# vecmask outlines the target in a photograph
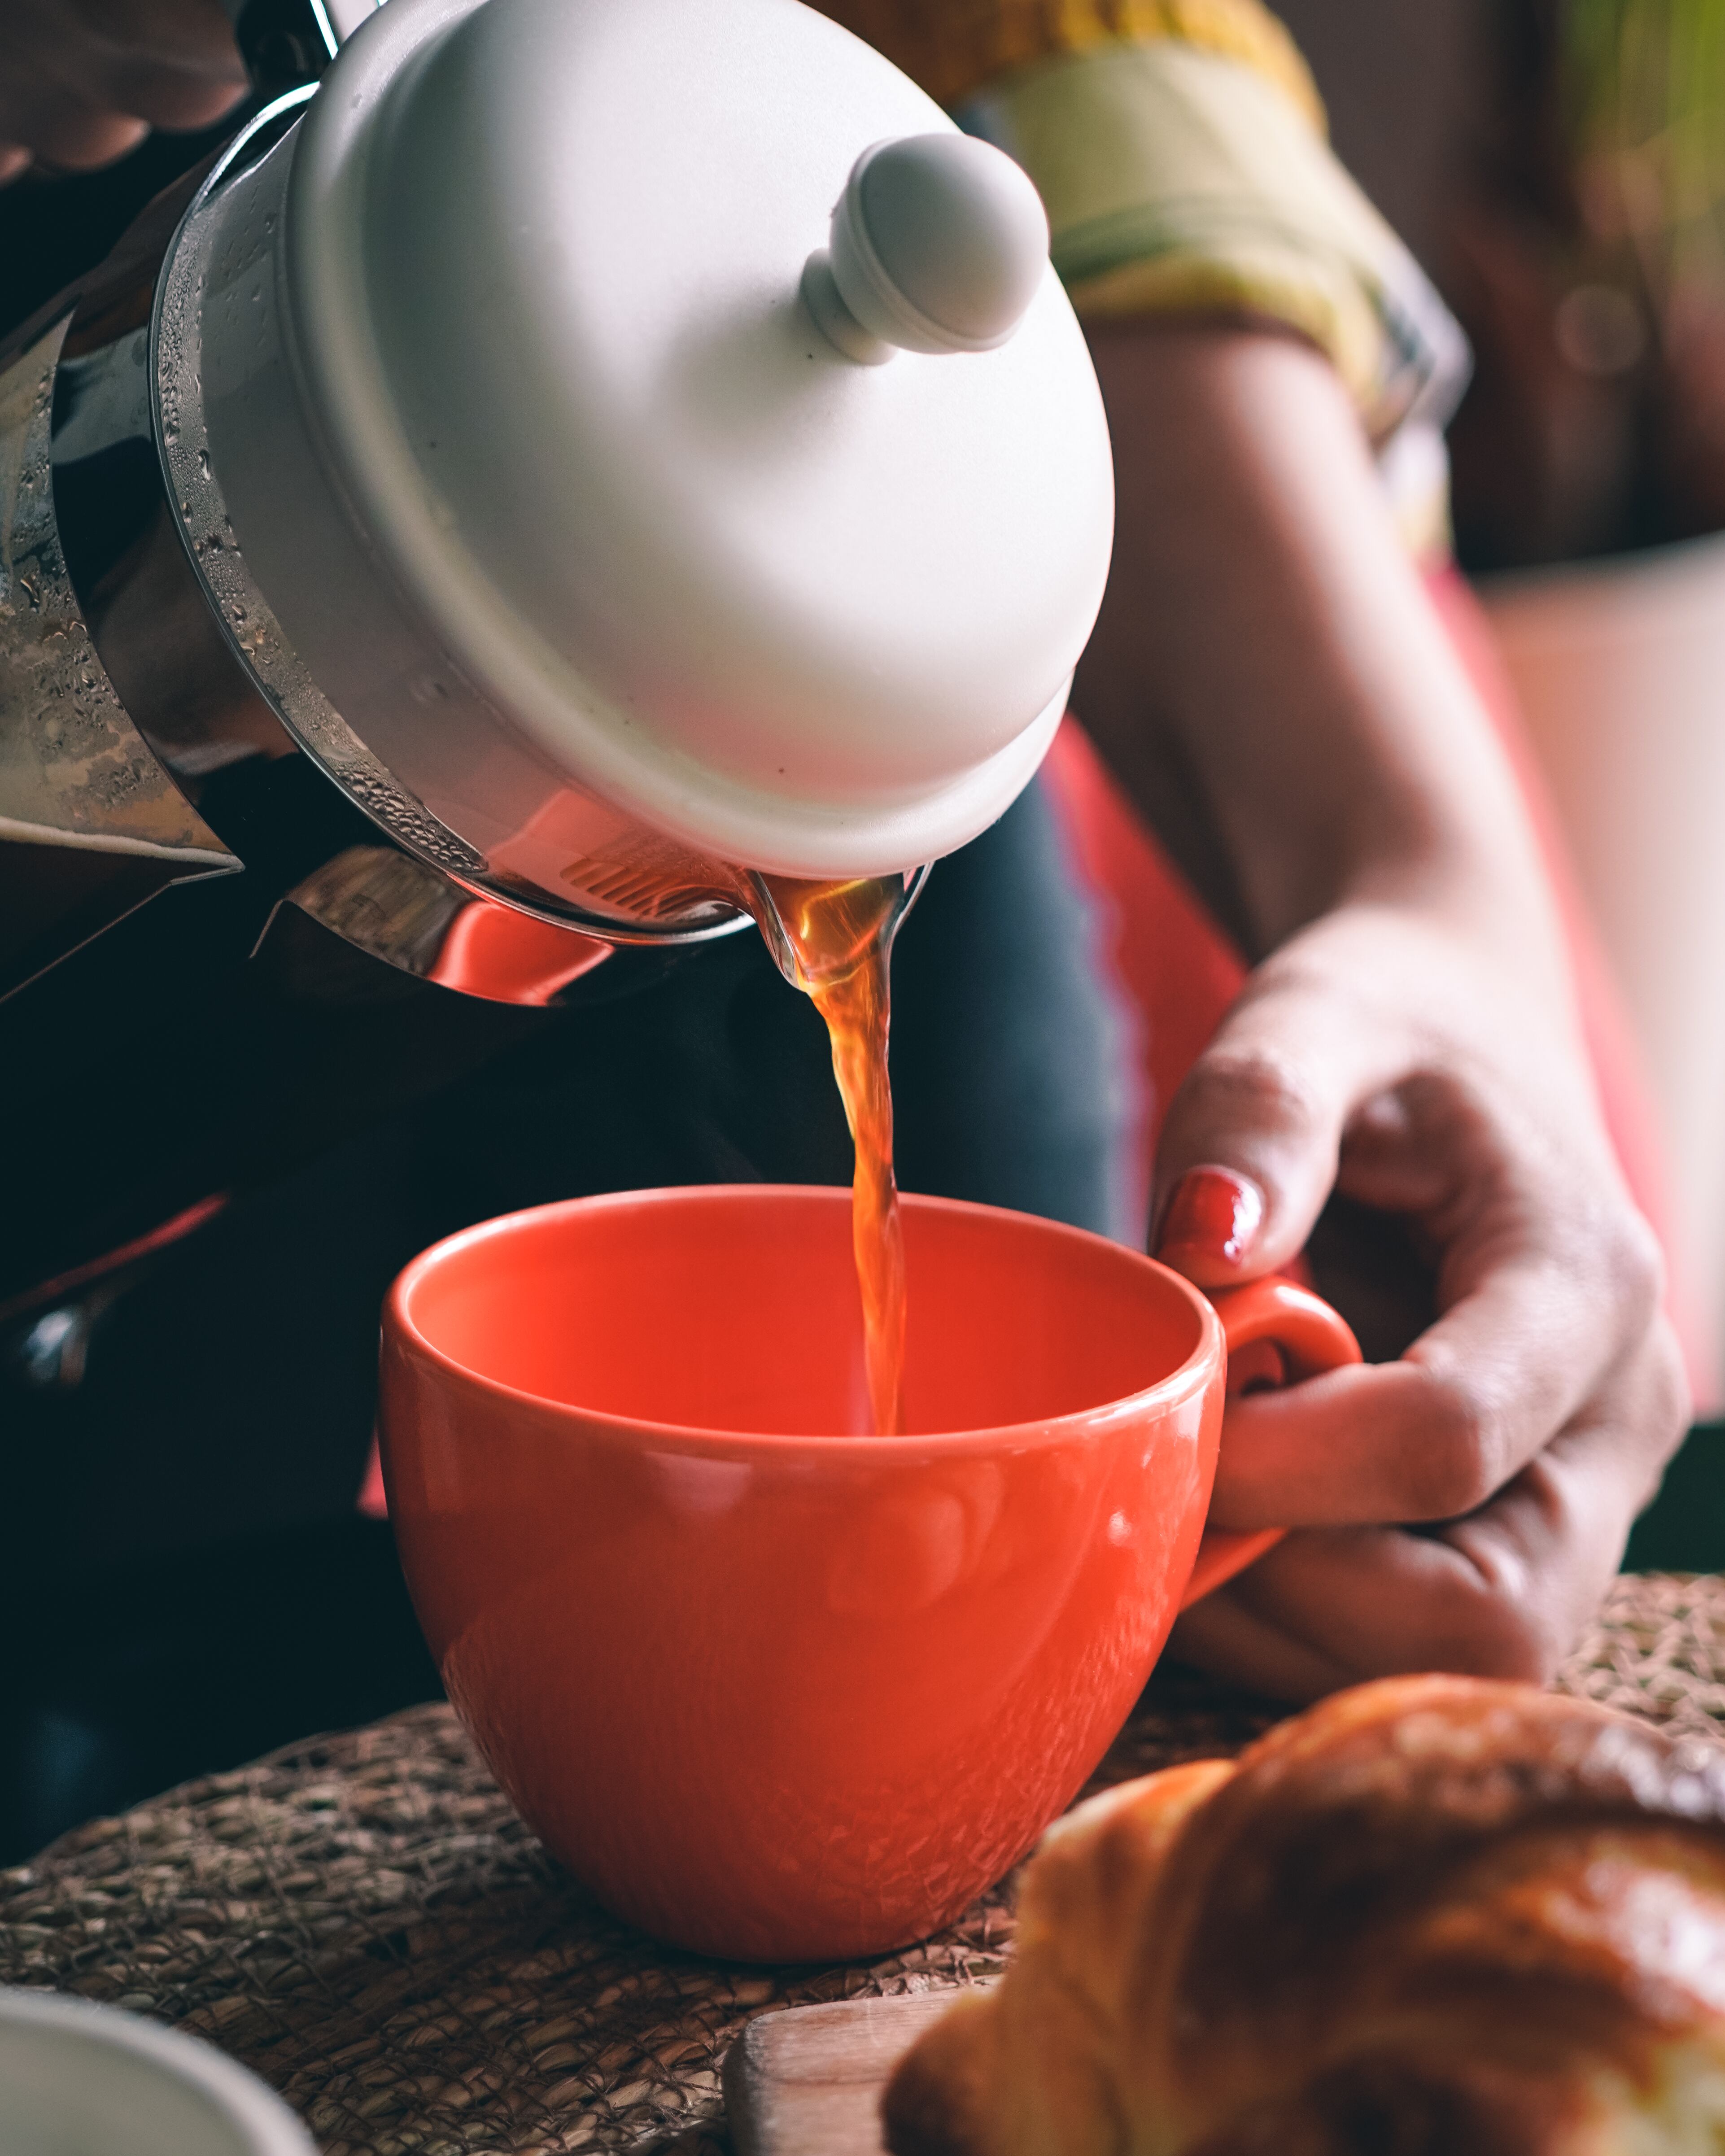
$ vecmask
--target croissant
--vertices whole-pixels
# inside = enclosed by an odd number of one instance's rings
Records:
[[[881,2102],[888,2148],[897,2156],[1725,2156],[1725,1750],[1527,1686],[1427,1676],[1377,1682],[1338,1695],[1272,1732],[1238,1759],[1180,1766],[1096,1797],[1051,1829],[1024,1875],[1017,1956],[999,1986],[964,1996],[901,2060]]]

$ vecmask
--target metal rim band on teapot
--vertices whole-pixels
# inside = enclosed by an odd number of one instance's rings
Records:
[[[157,401],[157,439],[164,474],[189,560],[232,655],[304,752],[397,847],[473,901],[503,906],[549,924],[618,942],[688,944],[734,932],[745,919],[732,905],[696,921],[656,921],[613,911],[507,875],[440,819],[361,740],[318,686],[259,588],[234,533],[218,466],[212,457],[205,404],[200,296],[205,287],[213,234],[208,213],[217,196],[275,144],[281,127],[313,94],[308,89],[284,98],[239,139],[193,197],[164,264],[151,321],[150,372]]]

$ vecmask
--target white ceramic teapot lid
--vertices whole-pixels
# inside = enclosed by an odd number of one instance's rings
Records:
[[[284,238],[303,383],[339,480],[370,542],[470,680],[552,764],[635,817],[722,857],[793,875],[880,873],[940,855],[986,827],[1028,781],[1050,740],[1103,592],[1112,526],[1106,424],[1081,331],[1044,254],[1028,182],[972,186],[976,146],[880,54],[792,0],[393,0],[341,51],[307,116],[295,158]],[[930,136],[951,141],[864,160],[874,146]]]

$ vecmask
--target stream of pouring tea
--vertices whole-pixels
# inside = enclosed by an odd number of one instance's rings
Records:
[[[793,963],[795,984],[809,993],[828,1027],[835,1075],[855,1145],[853,1245],[862,1306],[867,1383],[876,1435],[899,1434],[906,1303],[903,1240],[893,1162],[893,1113],[887,1059],[890,1014],[889,968],[892,938],[905,904],[903,879],[896,877],[828,884],[762,877]]]

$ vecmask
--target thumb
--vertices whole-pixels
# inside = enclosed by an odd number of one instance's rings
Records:
[[[1158,1148],[1153,1246],[1157,1256],[1204,1287],[1224,1287],[1276,1270],[1299,1255],[1334,1184],[1343,1131],[1357,1106],[1403,1075],[1393,1029],[1307,968],[1281,968],[1273,959],[1252,978],[1179,1088],[1168,1110]]]

